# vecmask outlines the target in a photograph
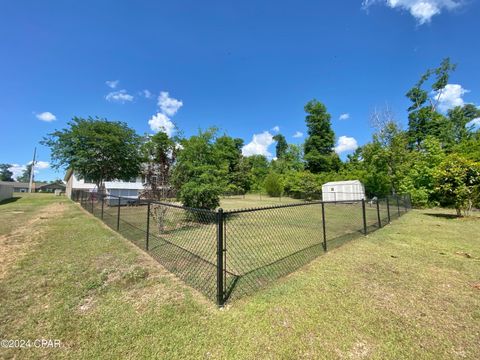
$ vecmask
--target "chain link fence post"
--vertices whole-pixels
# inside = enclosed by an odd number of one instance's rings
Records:
[[[327,250],[327,242],[326,231],[326,227],[325,212],[324,203],[323,200],[321,204],[322,208],[322,218],[323,236],[323,248],[326,253]]]
[[[400,202],[398,200],[398,195],[395,195],[396,200],[397,198],[397,203],[398,217],[400,217]]]
[[[149,250],[149,242],[150,224],[150,220],[151,204],[150,200],[148,200],[147,209],[147,213],[146,232],[146,242],[145,246],[147,253]]]
[[[91,211],[94,216],[94,198],[93,193],[90,193],[91,201]]]
[[[388,223],[392,222],[391,221],[390,210],[389,198],[387,194],[386,198],[387,214]]]
[[[217,306],[223,306],[224,302],[224,279],[223,275],[224,271],[224,218],[223,210],[221,207],[217,212],[217,274]]]
[[[363,220],[363,224],[364,234],[366,237],[367,233],[367,229],[366,212],[365,200],[363,197],[362,202],[362,206]]]
[[[377,197],[376,204],[377,213],[378,227],[381,228],[382,226],[380,212],[380,208],[379,201],[380,201]]]
[[[105,195],[103,194],[101,194],[101,218],[103,221],[104,217],[104,205]]]
[[[122,198],[118,197],[118,201],[117,218],[117,223],[116,230],[119,231],[120,221],[120,211],[121,199]]]

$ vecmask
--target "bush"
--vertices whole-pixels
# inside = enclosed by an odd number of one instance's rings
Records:
[[[438,166],[434,175],[436,188],[435,189],[436,193],[440,196],[442,206],[453,206],[456,210],[458,215],[468,215],[471,210],[480,200],[480,163],[469,160],[459,155],[453,154],[448,157]]]
[[[284,188],[279,175],[273,172],[266,176],[265,183],[264,182],[265,189],[268,195],[272,197],[278,197],[282,196]]]
[[[196,208],[213,210],[220,205],[220,199],[221,191],[220,187],[214,184],[208,183],[202,183],[195,181],[191,181],[184,184],[180,190],[179,198],[183,205],[189,207]]]
[[[285,179],[285,193],[294,198],[301,199],[309,200],[320,199],[322,192],[322,182],[319,176],[306,171],[300,172],[292,172],[287,175]]]

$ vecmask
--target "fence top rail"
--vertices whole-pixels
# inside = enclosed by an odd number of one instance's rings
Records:
[[[190,211],[207,213],[211,214],[215,214],[217,212],[212,210],[207,209],[195,208],[185,206],[171,203],[148,199],[143,199],[135,197],[128,197],[102,193],[85,191],[81,191],[88,194],[94,194],[105,199],[116,199],[130,201],[138,203],[147,205],[148,203],[160,205],[168,207],[176,208]]]
[[[403,194],[397,194],[395,195],[388,195],[384,198],[361,199],[341,200],[329,200],[325,201],[321,200],[307,201],[297,203],[289,204],[272,205],[268,206],[255,207],[225,210],[222,209],[223,214],[227,215],[252,212],[267,210],[286,208],[304,206],[326,204],[346,204],[359,203],[363,201],[367,202],[374,201],[380,201],[385,200],[388,198],[400,199],[402,197],[407,195]],[[128,197],[85,191],[81,191],[90,194],[94,194],[108,199],[112,198],[121,200],[132,201],[143,204],[153,204],[196,212],[200,212],[213,215],[218,213],[219,209],[213,210],[189,207],[182,205],[171,203],[148,199],[143,199],[132,197]]]
[[[348,204],[361,202],[361,200],[353,200],[331,201],[326,201],[316,200],[318,201],[298,202],[300,203],[288,204],[275,205],[260,207],[255,207],[239,209],[224,210],[224,214],[228,215],[229,214],[233,214],[251,212],[274,209],[294,207],[314,205],[327,204]]]

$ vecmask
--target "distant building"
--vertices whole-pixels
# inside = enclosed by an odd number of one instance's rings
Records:
[[[124,198],[135,200],[138,199],[140,191],[144,189],[143,181],[141,175],[128,181],[118,180],[104,182],[105,189],[107,195],[120,196]],[[87,179],[80,179],[75,175],[74,171],[70,169],[67,172],[64,179],[66,182],[66,195],[70,198],[76,199],[77,192],[82,191],[96,192],[98,190],[95,183]]]
[[[14,182],[2,182],[4,181],[0,182],[0,202],[4,200],[6,200],[12,198],[13,194],[13,187],[12,183]]]
[[[65,191],[66,187],[65,184],[64,184],[60,182],[57,182],[53,183],[38,185],[36,189],[36,192],[46,192],[51,193],[55,192],[55,190]]]
[[[28,192],[29,188],[29,183],[17,182],[0,181],[0,184],[3,185],[13,185],[13,191],[16,192],[24,192],[24,193]],[[36,188],[36,184],[34,183],[32,183],[32,192],[34,192]]]
[[[360,200],[365,199],[365,192],[363,184],[358,180],[350,180],[344,181],[329,182],[322,185],[322,197],[323,201],[356,201]]]

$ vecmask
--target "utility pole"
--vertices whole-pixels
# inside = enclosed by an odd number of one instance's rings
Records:
[[[34,174],[34,170],[36,155],[36,147],[34,148],[33,159],[31,165],[30,173],[29,188],[29,193],[32,193],[32,189]]]

